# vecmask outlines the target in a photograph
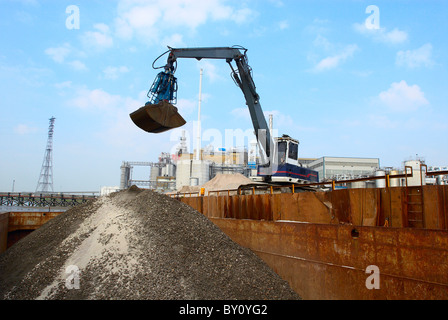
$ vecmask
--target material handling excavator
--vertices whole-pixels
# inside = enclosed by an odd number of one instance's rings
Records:
[[[221,59],[226,61],[231,69],[231,76],[244,95],[250,113],[262,160],[258,166],[257,175],[258,181],[281,184],[291,183],[302,184],[318,182],[318,172],[304,167],[298,161],[298,149],[299,141],[292,138],[287,135],[280,137],[273,138],[269,129],[260,104],[260,98],[256,91],[256,87],[253,80],[251,68],[248,64],[247,49],[237,46],[232,47],[178,48],[177,49],[168,47],[169,50],[157,58],[152,65],[161,57],[168,53],[167,63],[156,77],[148,92],[149,101],[141,108],[130,114],[132,121],[141,129],[150,133],[159,133],[183,126],[186,122],[180,114],[175,106],[177,99],[177,80],[174,74],[177,68],[177,58],[214,59]]]

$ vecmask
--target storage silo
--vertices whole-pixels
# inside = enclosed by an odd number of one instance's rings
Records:
[[[160,176],[160,168],[158,165],[152,164],[150,170],[150,175],[149,179],[150,181],[150,185],[152,188],[156,188],[157,184],[157,177]]]
[[[129,182],[131,174],[131,167],[128,162],[123,162],[121,168],[121,174],[120,185],[120,189],[126,189],[131,186],[129,186]]]
[[[205,160],[177,160],[176,177],[176,189],[178,190],[185,186],[191,186],[191,178],[197,178],[197,185],[201,185],[205,183],[210,180],[210,169],[212,162]]]
[[[425,179],[426,181],[426,172],[422,171],[421,170],[421,161],[417,160],[410,160],[405,162],[405,166],[412,167],[413,176],[407,178],[407,185],[410,186],[417,186],[424,185],[426,184]]]
[[[375,181],[375,187],[378,188],[386,188],[385,179],[378,179],[376,180]],[[375,171],[375,177],[385,177],[385,171],[383,170],[379,170]]]
[[[192,162],[192,166],[191,177],[195,177],[198,178],[198,185],[202,185],[210,180],[210,170],[211,162],[209,161],[197,160],[193,160]]]
[[[400,185],[400,179],[398,178],[393,178],[394,175],[398,175],[401,173],[397,170],[392,170],[390,173],[389,182],[390,180],[390,187],[399,187]]]
[[[166,175],[169,177],[175,177],[175,173],[176,169],[174,164],[170,163],[166,165]]]
[[[178,160],[177,162],[176,177],[176,189],[178,190],[182,188],[184,186],[189,186],[190,184],[190,180],[192,168],[192,161],[194,160]]]
[[[157,165],[152,165],[150,171],[150,181],[156,181],[158,176],[160,176],[161,172],[160,171],[160,167]]]
[[[350,188],[355,189],[366,188],[366,182],[364,181],[358,181],[354,182],[351,182],[350,187]]]
[[[198,186],[199,184],[198,180],[199,180],[198,178],[194,177],[190,177],[190,184],[188,185],[193,186]]]

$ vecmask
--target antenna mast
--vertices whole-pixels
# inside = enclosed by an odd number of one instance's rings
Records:
[[[44,193],[53,192],[53,172],[52,161],[53,141],[53,137],[55,117],[49,118],[50,122],[48,133],[48,139],[43,162],[38,183],[36,189],[36,193],[40,192]]]
[[[198,126],[197,139],[196,160],[201,160],[201,112],[202,92],[202,83],[203,69],[200,69],[200,75],[199,92],[198,111]]]

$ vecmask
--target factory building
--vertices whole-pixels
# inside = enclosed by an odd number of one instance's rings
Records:
[[[448,185],[448,175],[438,175],[432,178],[427,178],[427,184],[444,185]],[[448,170],[448,166],[428,166],[428,171],[431,172],[440,172],[442,171],[447,172]]]
[[[390,167],[381,168],[379,158],[359,158],[337,157],[323,157],[318,159],[299,159],[299,162],[311,169],[318,171],[319,175],[320,181],[328,181],[333,180],[337,181],[371,177],[384,177],[389,174],[390,180],[389,179],[390,187],[430,185],[443,185],[448,183],[448,176],[440,174],[433,175],[429,173],[440,172],[447,172],[448,166],[427,166],[423,159],[409,160],[404,161],[401,169]],[[342,187],[355,188],[360,188],[371,187],[382,188],[386,187],[386,183],[385,179],[377,179],[370,181],[360,181],[345,185]],[[410,175],[406,178],[393,178],[394,175],[404,174],[406,172]]]
[[[314,160],[310,159],[302,159],[301,163],[309,168],[318,172],[320,181],[352,179],[366,177],[374,175],[376,171],[380,169],[380,162],[378,158],[364,158],[342,157],[329,157],[325,156]]]
[[[219,173],[240,173],[248,177],[250,171],[247,165],[248,159],[248,153],[246,149],[232,148],[228,150],[219,147],[216,151],[210,146],[201,150],[200,155],[200,159],[197,159],[197,149],[193,154],[188,153],[180,154],[177,161],[176,174],[176,189],[179,190],[185,186],[194,186],[201,185],[212,179]]]
[[[250,141],[249,151],[247,147],[237,148],[215,148],[211,145],[200,149],[196,148],[192,153],[188,152],[187,141],[184,130],[174,154],[166,153],[161,153],[158,162],[123,162],[121,169],[121,178],[120,189],[128,188],[133,184],[161,191],[169,191],[180,190],[184,187],[203,185],[220,173],[225,174],[239,173],[249,178],[257,176],[257,167],[259,163],[258,144],[256,140]],[[381,168],[379,158],[344,157],[335,157],[325,156],[320,158],[299,158],[298,161],[301,166],[318,172],[320,182],[349,180],[372,177],[390,177],[389,182],[391,187],[406,186],[415,186],[428,184],[439,185],[448,183],[448,175],[436,174],[427,174],[427,172],[441,171],[446,172],[448,166],[427,166],[422,159],[404,161],[401,170],[390,167]],[[366,188],[370,187],[381,188],[386,187],[386,179],[372,179],[374,180],[357,181],[338,184],[337,188]],[[138,180],[133,177],[133,166],[150,166],[149,180]],[[410,173],[410,166],[414,175],[404,178],[395,178],[392,176],[406,173]]]

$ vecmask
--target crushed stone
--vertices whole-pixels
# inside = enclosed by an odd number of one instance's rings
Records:
[[[42,299],[147,300],[296,300],[301,298],[281,278],[250,250],[235,243],[206,217],[190,207],[176,200],[149,190],[143,190],[134,186],[129,189],[98,198],[80,206],[75,207],[54,218],[12,246],[0,256],[0,299]]]

